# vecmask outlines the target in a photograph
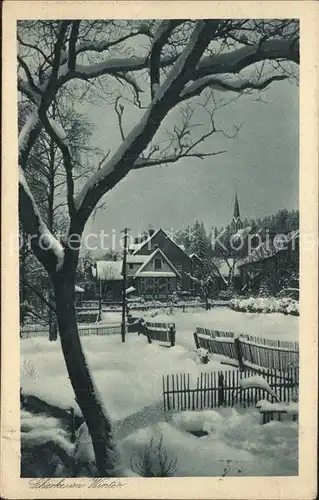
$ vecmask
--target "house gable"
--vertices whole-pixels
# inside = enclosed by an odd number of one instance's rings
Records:
[[[153,235],[146,240],[141,243],[140,247],[136,249],[133,253],[133,255],[140,255],[142,254],[147,255],[152,253],[156,247],[159,247],[169,258],[172,261],[171,255],[174,255],[174,260],[185,259],[190,261],[190,258],[182,248],[174,242],[172,238],[160,227]]]
[[[159,247],[175,268],[181,275],[181,286],[183,290],[189,290],[191,286],[190,280],[188,275],[191,271],[192,265],[192,261],[186,252],[176,244],[170,236],[160,227],[155,233],[146,240],[141,243],[139,247],[134,251],[132,255],[150,255]]]
[[[152,273],[160,275],[167,275],[168,273],[177,277],[181,279],[181,275],[172,263],[159,247],[157,248],[142,265],[138,270],[135,275],[136,278],[142,275],[142,273]]]

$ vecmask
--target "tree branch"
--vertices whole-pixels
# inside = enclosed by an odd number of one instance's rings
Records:
[[[22,168],[20,166],[19,185],[19,217],[23,225],[24,230],[30,237],[31,248],[38,259],[49,273],[50,274],[61,268],[63,264],[64,254],[64,250],[61,244],[48,229],[43,221],[37,206],[26,181]]]
[[[75,214],[74,199],[74,183],[72,171],[73,169],[73,165],[72,156],[69,147],[67,143],[66,135],[63,130],[60,131],[58,126],[53,119],[49,119],[45,110],[42,110],[40,117],[42,123],[46,131],[57,145],[62,153],[63,159],[63,163],[66,174],[67,190],[67,198],[69,215],[71,218]]]
[[[17,58],[18,62],[22,67],[27,77],[28,83],[34,93],[35,92],[41,95],[42,93],[40,89],[35,84],[32,76],[28,66],[24,60],[18,54]]]
[[[245,68],[253,64],[264,60],[281,59],[289,60],[299,64],[299,42],[292,44],[293,40],[267,40],[260,44],[259,43],[243,47],[230,52],[205,57],[198,63],[194,79],[200,78],[204,76],[230,73],[234,74],[238,73]]]
[[[158,88],[160,84],[161,52],[163,47],[168,41],[173,29],[183,22],[183,20],[166,20],[162,21],[154,37],[151,50],[150,57],[150,73],[151,95],[151,99],[153,99]]]
[[[154,136],[164,118],[175,103],[178,96],[192,74],[192,70],[196,65],[211,40],[218,25],[218,21],[198,21],[188,43],[178,61],[158,91],[157,95],[138,124],[134,127],[121,146],[113,156],[100,171],[95,174],[83,188],[75,202],[76,208],[79,212],[79,220],[83,226],[100,198],[110,189],[116,185],[133,167],[136,160]]]
[[[207,157],[217,156],[221,154],[226,153],[226,149],[221,151],[206,153],[201,152],[195,153],[183,153],[176,155],[169,156],[161,158],[139,158],[136,160],[132,169],[139,169],[147,167],[157,166],[171,163],[175,163],[183,158],[197,158],[202,160]]]
[[[239,77],[231,78],[219,77],[213,77],[209,76],[201,78],[188,85],[182,93],[181,92],[180,101],[181,101],[200,95],[203,90],[207,88],[224,92],[233,92],[240,93],[246,90],[263,90],[275,81],[281,81],[287,79],[289,75],[273,75],[262,79],[258,82],[254,82],[249,79],[242,79]]]
[[[69,70],[75,70],[77,52],[76,54],[76,45],[78,37],[80,24],[80,21],[74,21],[72,24],[71,34],[70,36],[69,45],[68,66]]]
[[[115,102],[115,110],[118,118],[118,122],[121,138],[124,142],[125,138],[123,127],[122,118],[124,110],[124,109],[123,105],[119,104],[118,104],[120,97],[118,97]]]

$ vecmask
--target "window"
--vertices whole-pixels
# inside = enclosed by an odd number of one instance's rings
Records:
[[[145,291],[145,281],[142,277],[140,280],[140,293],[144,293]]]
[[[129,265],[129,269],[133,269],[134,268],[134,264],[130,263]]]
[[[175,266],[178,271],[182,271],[182,264],[181,263],[177,263]]]
[[[154,285],[154,281],[153,278],[146,278],[146,288],[148,289],[152,289]]]
[[[162,263],[161,259],[155,259],[155,270],[161,270],[162,268]]]

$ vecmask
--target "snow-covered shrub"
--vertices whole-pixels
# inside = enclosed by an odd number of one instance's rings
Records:
[[[237,311],[246,312],[271,313],[277,312],[278,313],[288,314],[298,316],[299,314],[299,302],[289,297],[280,298],[270,297],[251,297],[247,299],[232,299],[229,304],[231,308]]]
[[[75,446],[71,443],[69,433],[64,429],[60,420],[55,418],[40,414],[36,415],[21,409],[21,477],[69,477],[73,475],[75,463],[73,456]]]
[[[175,474],[176,470],[177,459],[173,458],[169,458],[166,451],[163,447],[163,437],[162,434],[158,442],[155,441],[154,437],[146,444],[143,450],[135,454],[131,458],[131,469],[143,477],[170,477]]]
[[[196,354],[197,352],[196,361],[197,363],[206,364],[208,363],[210,359],[209,357],[209,353],[207,349],[201,347],[197,349]]]

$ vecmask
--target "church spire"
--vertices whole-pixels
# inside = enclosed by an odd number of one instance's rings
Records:
[[[240,219],[239,203],[238,202],[237,192],[235,192],[235,199],[234,210],[234,214],[233,218],[235,221],[239,219]]]
[[[237,231],[240,229],[242,229],[242,222],[240,216],[239,204],[237,194],[237,192],[235,192],[234,214],[233,216],[232,223],[231,223],[233,231]]]

